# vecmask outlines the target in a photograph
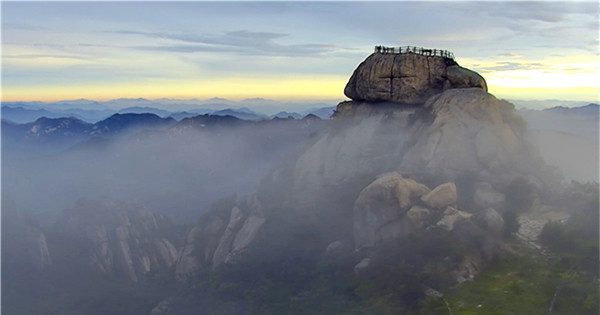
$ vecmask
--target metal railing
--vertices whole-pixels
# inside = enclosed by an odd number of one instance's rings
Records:
[[[375,53],[388,54],[417,54],[425,56],[437,56],[452,59],[454,60],[454,55],[451,51],[436,49],[428,49],[420,47],[411,46],[393,47],[379,46],[375,46]]]

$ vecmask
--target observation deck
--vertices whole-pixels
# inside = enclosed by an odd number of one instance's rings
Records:
[[[453,60],[455,59],[454,55],[451,51],[436,49],[428,49],[420,47],[412,46],[391,47],[381,46],[375,46],[374,52],[382,54],[416,54],[426,56],[437,56]]]

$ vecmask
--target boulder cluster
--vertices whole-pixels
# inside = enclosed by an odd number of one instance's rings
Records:
[[[489,233],[489,237],[493,240],[501,236],[504,228],[504,220],[494,208],[488,208],[474,215],[468,212],[459,210],[457,204],[458,198],[456,185],[451,182],[440,184],[431,191],[427,186],[412,179],[403,177],[399,172],[392,172],[381,175],[361,191],[354,205],[353,213],[354,235],[354,244],[356,252],[368,252],[377,248],[380,244],[401,239],[414,232],[437,227],[449,232],[454,231],[458,225],[475,225]],[[367,271],[371,261],[371,257],[365,257],[354,267],[355,273],[359,276]],[[466,278],[464,272],[458,272],[462,275],[456,277],[457,282],[461,282],[468,278],[475,277],[469,268]],[[340,247],[342,242],[338,240],[329,245],[328,249],[333,246]],[[470,257],[471,265],[477,265]]]

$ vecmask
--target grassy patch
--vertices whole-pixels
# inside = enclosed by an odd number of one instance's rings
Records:
[[[446,293],[446,298],[455,314],[547,314],[557,286],[561,285],[552,314],[598,314],[598,286],[594,277],[586,273],[574,271],[569,273],[558,261],[546,260],[545,258],[533,255],[509,257],[499,261],[491,266],[474,281],[461,284],[453,288]]]

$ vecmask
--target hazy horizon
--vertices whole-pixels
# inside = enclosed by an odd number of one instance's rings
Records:
[[[478,72],[486,78],[490,93],[499,98],[525,100],[555,100],[597,102],[600,85],[597,78],[600,73],[598,57],[598,6],[593,2],[382,2],[378,3],[364,2],[175,2],[2,2],[2,101],[51,101],[81,99],[105,100],[120,98],[141,98],[207,99],[215,96],[235,100],[259,97],[281,101],[309,101],[313,99],[344,100],[343,89],[354,68],[371,53],[374,45],[401,46],[410,45],[451,50],[460,65]]]

